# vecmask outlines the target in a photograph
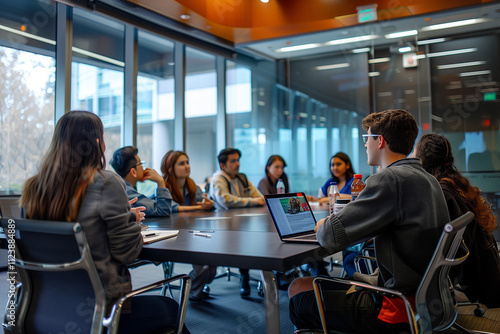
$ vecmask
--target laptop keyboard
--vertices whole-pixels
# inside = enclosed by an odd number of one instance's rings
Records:
[[[294,238],[294,239],[309,240],[316,240],[316,235],[312,234],[314,235],[308,235]]]

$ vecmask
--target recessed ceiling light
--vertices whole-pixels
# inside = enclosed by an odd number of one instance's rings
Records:
[[[406,47],[401,47],[397,50],[401,53],[405,53],[410,52],[412,51],[412,47],[408,46],[404,46]]]
[[[444,38],[435,38],[437,39],[433,39],[417,41],[417,45],[421,45],[432,44],[446,41],[446,39]]]
[[[460,77],[464,77],[480,75],[484,75],[491,74],[491,71],[489,70],[485,70],[483,71],[465,72],[459,74]]]
[[[491,19],[479,18],[475,19],[470,19],[464,20],[445,23],[432,25],[425,27],[424,27],[419,30],[424,31],[429,31],[445,29],[451,28],[468,25],[482,23],[486,22],[491,21]]]
[[[388,39],[404,37],[417,35],[419,31],[415,30],[408,30],[410,31],[405,31],[401,32],[393,33],[385,35],[385,38]]]
[[[277,49],[274,51],[279,53],[282,52],[289,52],[303,50],[320,47],[322,45],[319,43],[311,43],[309,44],[305,44],[293,46],[290,46]]]
[[[315,67],[316,70],[327,70],[332,69],[345,68],[350,66],[350,64],[348,63],[337,63],[339,64],[335,64],[319,66]]]
[[[190,19],[190,15],[186,14],[182,14],[181,16],[180,14],[180,18],[184,20],[186,20]]]
[[[259,0],[263,3],[267,3],[270,1],[268,0]]]
[[[477,51],[477,48],[469,48],[465,49],[460,49],[447,51],[431,53],[427,54],[427,57],[431,58],[432,57],[437,57],[453,55],[467,53],[473,52]]]
[[[368,47],[364,48],[354,49],[353,48],[352,53],[362,53],[369,52],[371,49]]]
[[[472,62],[456,63],[451,64],[439,65],[436,68],[440,70],[457,68],[464,67],[475,66],[482,65],[486,63],[486,61],[476,61]]]
[[[379,37],[378,35],[362,35],[364,36],[359,36],[341,39],[333,40],[323,43],[324,46],[335,45],[345,44],[358,42],[370,40],[375,39]]]
[[[384,58],[377,58],[368,60],[368,63],[371,64],[380,63],[389,62],[390,60],[390,58],[386,57]]]

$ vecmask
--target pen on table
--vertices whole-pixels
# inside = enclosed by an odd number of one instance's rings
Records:
[[[209,231],[193,230],[189,230],[189,233],[213,233],[216,231]]]
[[[202,236],[207,238],[211,238],[211,234],[199,233],[194,233],[195,236]]]
[[[154,236],[158,234],[154,232],[152,233],[144,234],[144,237]]]

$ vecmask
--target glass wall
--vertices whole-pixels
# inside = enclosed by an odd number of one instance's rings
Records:
[[[369,112],[392,108],[407,108],[416,118],[422,133],[436,132],[445,134],[452,143],[459,168],[484,191],[493,205],[498,205],[500,189],[500,121],[498,112],[499,90],[499,33],[493,30],[478,32],[473,35],[450,36],[433,43],[418,40],[415,36],[393,41],[413,44],[414,50],[405,56],[393,45],[377,46],[356,54],[347,46],[338,54],[326,54],[309,58],[275,61],[253,58],[211,46],[209,52],[191,44],[167,39],[167,30],[126,29],[123,21],[84,9],[72,8],[73,15],[67,17],[73,25],[71,107],[91,110],[101,117],[105,126],[107,158],[129,138],[135,136],[141,156],[152,167],[159,170],[161,159],[167,150],[183,146],[191,159],[193,180],[200,183],[218,169],[216,158],[219,145],[238,147],[243,152],[241,168],[255,184],[264,176],[265,163],[271,154],[281,154],[288,165],[286,169],[293,191],[305,191],[314,195],[329,176],[329,157],[341,150],[351,157],[355,171],[368,176],[371,172],[360,136],[363,132],[361,121]],[[0,89],[1,157],[0,193],[18,191],[26,178],[34,174],[53,132],[56,9],[50,2],[21,0],[14,2],[0,0],[3,6],[0,15],[0,69],[5,79]],[[137,54],[129,65],[137,69],[137,117],[134,126],[124,128],[124,104],[125,34],[137,34]],[[182,57],[174,60],[174,52]]]
[[[94,112],[101,118],[104,126],[104,138],[106,145],[106,154],[107,168],[111,169],[109,162],[114,151],[122,146],[122,140],[121,135],[122,131],[124,108],[124,76],[123,72],[124,62],[124,24],[75,8],[73,18],[73,48],[71,95],[71,109],[82,109]]]
[[[185,52],[185,115],[186,121],[185,150],[189,157],[191,168],[191,177],[196,183],[200,184],[204,182],[205,178],[210,176],[215,172],[214,167],[218,152],[216,152],[216,125],[217,103],[217,87],[216,56],[190,47],[186,47]]]
[[[175,84],[174,71],[175,60],[174,55],[174,43],[164,38],[139,30],[138,37],[138,67],[137,90],[137,145],[141,159],[147,161],[147,166],[155,169],[160,173],[161,159],[167,151],[174,148],[175,93],[174,88]]]
[[[0,72],[2,79],[0,87],[0,195],[19,194],[26,179],[37,172],[39,163],[49,146],[54,128],[55,80],[55,24],[53,20],[56,12],[55,5],[22,0],[14,2],[3,3],[0,15]]]

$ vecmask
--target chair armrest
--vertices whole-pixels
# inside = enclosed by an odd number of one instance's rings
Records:
[[[170,278],[162,280],[134,290],[128,293],[113,304],[111,312],[109,316],[103,320],[103,325],[108,328],[108,333],[113,334],[117,332],[120,315],[125,300],[148,291],[159,288],[174,281],[181,280],[181,290],[179,300],[179,304],[177,324],[176,333],[181,333],[183,328],[188,303],[190,288],[191,290],[191,277],[186,274],[182,274]],[[169,298],[168,296],[163,298]]]
[[[418,328],[417,323],[414,312],[408,299],[404,294],[399,291],[377,286],[372,285],[365,283],[352,280],[330,277],[331,278],[320,277],[316,277],[313,282],[314,289],[321,319],[325,333],[327,333],[328,329],[326,323],[325,309],[323,305],[322,292],[320,285],[322,281],[327,282],[332,282],[339,283],[347,285],[352,285],[383,294],[389,294],[403,299],[405,305],[406,311],[409,321],[411,332],[413,334],[418,333]]]
[[[371,262],[376,263],[377,259],[374,257],[363,255],[357,255],[354,259],[354,264],[357,272],[361,273],[362,271],[359,263],[361,259],[362,260],[365,262],[365,266],[367,267],[367,274],[372,274],[373,272],[373,266],[372,266],[370,261],[373,261]]]

